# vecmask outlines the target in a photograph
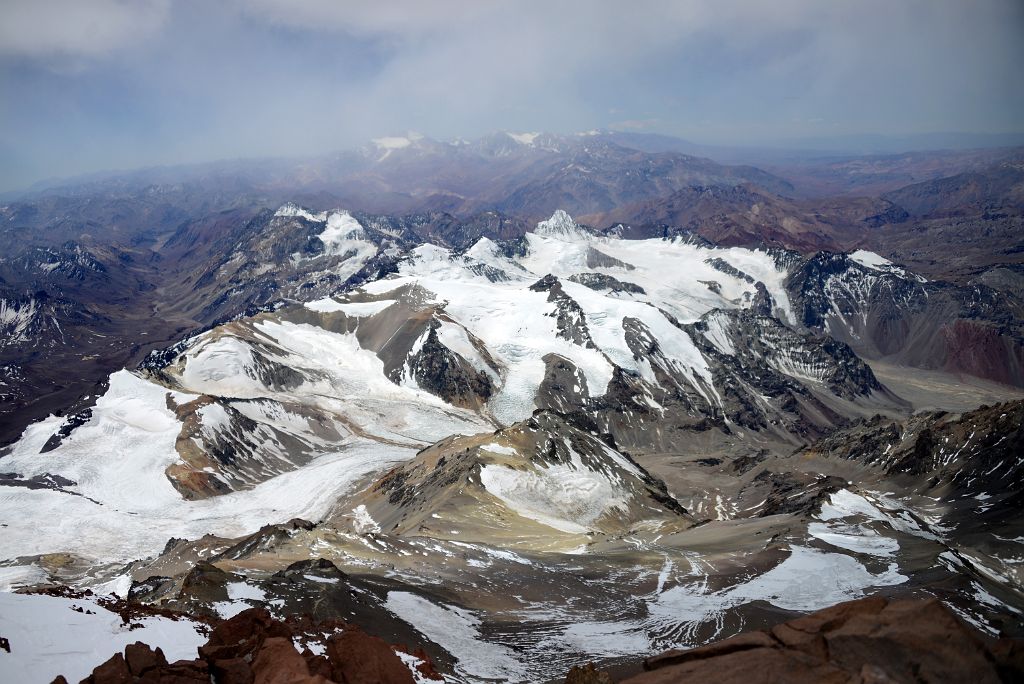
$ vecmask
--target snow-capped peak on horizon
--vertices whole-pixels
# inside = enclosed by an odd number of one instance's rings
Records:
[[[382,161],[390,156],[394,151],[408,148],[413,146],[418,142],[425,139],[424,135],[414,131],[409,131],[405,135],[399,136],[387,136],[371,139],[372,146],[384,152],[376,161]]]
[[[586,238],[591,235],[579,226],[569,214],[561,209],[557,209],[548,220],[539,222],[533,232],[537,235],[541,236],[552,237],[563,239],[570,238]]]
[[[314,214],[293,202],[287,202],[278,209],[273,216],[278,217],[301,217],[313,222],[321,223],[326,221],[329,213],[325,211]]]
[[[533,146],[535,139],[542,134],[539,132],[525,132],[521,133],[511,132],[506,132],[507,135],[518,143],[529,146]]]
[[[554,133],[546,131],[520,131],[498,130],[486,135],[475,137],[456,136],[449,138],[434,138],[412,131],[404,134],[392,135],[370,139],[362,149],[363,154],[375,158],[377,162],[387,160],[391,155],[404,150],[432,147],[439,149],[457,150],[464,149],[479,151],[482,149],[501,156],[512,153],[515,148],[539,152],[563,152],[588,139],[605,135],[610,132],[602,128],[564,133]]]
[[[420,140],[424,139],[424,135],[414,131],[410,131],[402,136],[387,136],[371,139],[371,143],[380,148],[389,150],[400,149],[407,147]]]

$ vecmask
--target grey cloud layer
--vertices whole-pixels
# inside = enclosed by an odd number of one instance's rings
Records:
[[[6,103],[0,106],[0,154],[21,161],[0,169],[4,181],[104,167],[233,156],[316,152],[354,143],[371,136],[412,128],[439,137],[476,134],[500,128],[574,130],[625,122],[708,141],[751,143],[801,136],[852,133],[908,133],[948,130],[993,131],[1019,129],[1024,118],[1024,4],[1016,0],[801,1],[629,2],[380,2],[308,0],[232,0],[52,1],[8,0],[0,6],[0,83]]]

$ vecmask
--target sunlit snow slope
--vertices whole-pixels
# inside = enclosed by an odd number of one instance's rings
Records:
[[[41,479],[49,486],[0,489],[6,558],[61,551],[114,563],[157,552],[170,536],[237,535],[298,516],[317,520],[359,480],[449,435],[479,433],[524,420],[538,407],[604,413],[602,428],[627,432],[606,416],[646,412],[652,420],[676,409],[694,420],[715,414],[728,425],[731,408],[720,379],[739,377],[729,358],[730,342],[687,327],[713,310],[745,310],[758,301],[784,321],[792,317],[783,281],[787,272],[776,254],[737,248],[717,249],[678,240],[626,240],[594,236],[560,211],[518,242],[499,244],[483,238],[463,254],[425,244],[410,252],[397,273],[346,294],[225,324],[184,342],[136,372],[119,372],[84,424],[76,428],[55,417],[30,427],[3,465],[24,480]],[[341,251],[362,232],[357,222],[347,214],[309,216],[325,225],[322,241]],[[828,391],[820,377],[771,361],[800,392],[804,383]],[[781,411],[753,384],[749,391],[765,415]],[[561,367],[570,379],[552,382]]]

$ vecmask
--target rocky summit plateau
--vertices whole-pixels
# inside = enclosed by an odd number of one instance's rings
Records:
[[[916,158],[851,157],[824,170],[809,164],[726,165],[673,149],[671,139],[597,131],[577,136],[498,134],[467,143],[392,137],[343,156],[254,165],[245,177],[229,166],[154,170],[35,191],[0,207],[0,679],[12,682],[606,682],[767,681],[862,682],[1018,681],[1024,632],[1024,217],[1020,148]]]

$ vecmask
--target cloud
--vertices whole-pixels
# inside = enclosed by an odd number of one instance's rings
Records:
[[[614,129],[641,130],[656,128],[662,121],[656,118],[649,119],[632,119],[613,122],[608,124],[609,128]]]
[[[0,54],[38,58],[96,57],[141,43],[163,26],[169,10],[169,0],[5,0],[0,7]]]
[[[413,128],[435,137],[468,137],[498,129],[567,132],[630,124],[706,142],[755,143],[827,133],[913,133],[944,130],[993,131],[1020,128],[1024,117],[1024,5],[1018,0],[855,0],[777,0],[771,3],[736,0],[469,1],[203,0],[60,0],[0,1],[0,148],[12,151],[0,164],[0,181],[106,167],[231,157],[324,152]]]
[[[660,118],[671,131],[691,133],[715,129],[721,133],[760,136],[773,127],[788,136],[829,121],[852,130],[906,130],[916,127],[996,127],[1008,125],[1023,98],[1007,85],[1024,85],[1018,65],[1024,62],[1024,6],[1016,0],[908,0],[898,3],[879,0],[780,0],[770,3],[735,0],[660,2],[568,2],[564,0],[505,2],[335,2],[328,0],[255,0],[244,4],[246,17],[296,30],[381,41],[391,51],[373,80],[352,89],[345,120],[358,127],[364,120],[456,135],[476,122],[489,121],[491,127],[557,128],[608,125],[604,112],[619,108],[630,119]]]
[[[427,2],[412,0],[394,0],[388,3],[377,0],[348,0],[341,2],[330,0],[236,0],[234,4],[238,12],[251,18],[300,29],[323,31],[338,31],[358,35],[385,35],[411,38],[437,32],[451,32],[461,24],[471,23],[483,17],[492,16],[500,10],[502,3],[459,0],[434,0]]]

